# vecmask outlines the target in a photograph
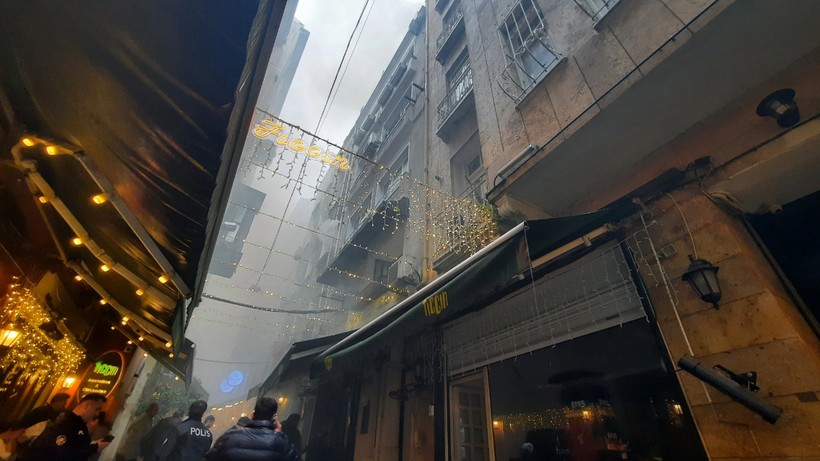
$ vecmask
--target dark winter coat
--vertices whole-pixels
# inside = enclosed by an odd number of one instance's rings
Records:
[[[181,422],[175,418],[169,417],[161,420],[144,436],[140,442],[141,455],[145,461],[162,461],[166,460],[175,446],[177,438],[179,434],[176,427]]]
[[[204,458],[209,461],[298,461],[299,455],[283,433],[275,431],[273,424],[269,421],[263,420],[252,420],[245,428],[231,430],[222,435]]]
[[[34,440],[22,459],[24,461],[85,461],[92,454],[98,451],[97,443],[92,444],[87,426],[81,417],[72,412],[66,412],[64,417],[61,421],[46,428],[38,438]]]
[[[202,457],[208,450],[211,446],[213,438],[211,433],[200,420],[190,418],[176,425],[178,435],[168,461],[200,461]]]

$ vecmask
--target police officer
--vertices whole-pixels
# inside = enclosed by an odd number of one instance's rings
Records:
[[[23,457],[23,461],[85,461],[92,454],[105,448],[111,442],[103,441],[92,443],[88,428],[87,423],[98,416],[106,400],[105,396],[98,394],[88,394],[81,399],[79,404],[71,411],[66,412],[62,420],[46,428],[37,439],[35,439]]]
[[[201,419],[207,408],[207,402],[199,400],[192,403],[189,408],[188,415],[188,419],[182,422],[177,425],[177,437],[175,443],[168,461],[199,461],[212,445],[212,435],[206,426],[202,423]]]

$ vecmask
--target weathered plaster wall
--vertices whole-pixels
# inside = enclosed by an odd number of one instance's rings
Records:
[[[661,261],[678,301],[677,310],[683,326],[682,332],[665,287],[644,271],[642,275],[673,361],[688,353],[684,333],[696,357],[706,366],[720,364],[736,372],[757,371],[761,399],[783,408],[784,412],[777,424],[771,425],[744,407],[683,371],[678,374],[705,445],[712,459],[817,459],[820,454],[820,355],[820,344],[778,280],[770,265],[740,221],[717,206],[698,190],[674,191],[681,212],[667,195],[649,206],[656,222],[649,226],[649,232],[657,250],[671,244],[677,254]],[[694,252],[681,213],[686,217],[700,258],[707,259],[720,267],[718,274],[723,292],[719,310],[702,301],[681,277],[689,263],[687,256]]]

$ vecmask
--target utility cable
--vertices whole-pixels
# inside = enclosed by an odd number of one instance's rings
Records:
[[[342,82],[343,82],[347,71],[352,61],[352,58],[355,53],[357,46],[365,28],[365,26],[369,18],[375,4],[375,0],[370,3],[370,8],[359,31],[358,35],[346,63],[339,79],[339,85],[336,86],[336,91],[334,92],[327,109],[328,115],[333,105],[341,87]],[[327,118],[326,116],[324,119],[320,119],[319,124],[317,127],[316,132],[318,133]]]
[[[338,68],[333,79],[330,90],[327,97],[322,111],[318,121],[317,126],[314,132],[318,132],[320,126],[330,103],[334,88],[342,70],[347,54],[356,32],[365,14],[367,7],[371,0],[366,0],[352,32],[351,33]]]

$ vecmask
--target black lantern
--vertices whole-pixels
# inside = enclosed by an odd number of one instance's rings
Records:
[[[690,265],[682,277],[683,280],[688,282],[697,292],[702,300],[712,304],[717,308],[722,295],[717,275],[719,267],[704,259],[696,259],[689,254]]]
[[[764,117],[771,117],[775,119],[780,127],[787,128],[796,125],[800,120],[800,115],[798,107],[795,101],[795,91],[792,89],[781,89],[769,95],[760,102],[756,110],[757,115]]]

